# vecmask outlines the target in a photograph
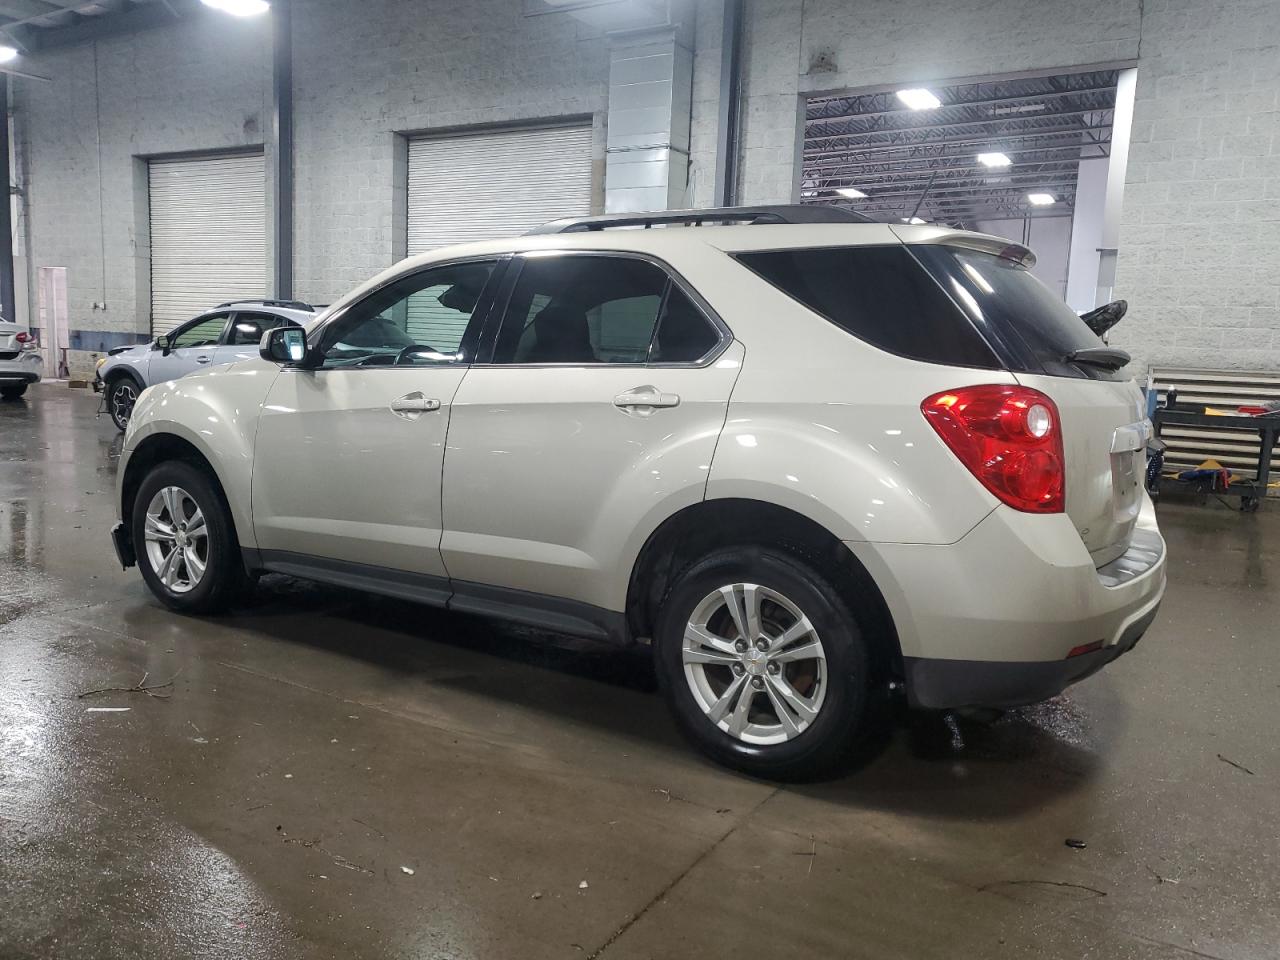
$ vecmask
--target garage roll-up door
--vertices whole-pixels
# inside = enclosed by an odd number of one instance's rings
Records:
[[[261,153],[210,158],[150,161],[149,182],[151,249],[151,310],[153,334],[162,334],[190,317],[230,299],[262,297],[266,293],[265,190],[265,161]]]
[[[586,124],[412,139],[408,146],[407,251],[410,256],[455,243],[515,236],[555,218],[589,215],[592,189],[591,126]],[[409,317],[409,331],[420,342],[437,346],[455,343],[461,334],[453,328],[458,314],[449,310],[437,316],[423,306]]]

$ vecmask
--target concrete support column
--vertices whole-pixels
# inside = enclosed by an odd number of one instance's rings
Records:
[[[1106,208],[1109,156],[1081,160],[1078,166],[1074,212],[1071,231],[1066,300],[1069,306],[1079,314],[1100,305],[1096,302],[1099,276],[1100,252],[1103,245],[1103,224]]]
[[[293,299],[293,235],[294,173],[292,76],[292,41],[290,0],[273,0],[271,5],[273,102],[272,133],[273,191],[273,260],[272,281],[273,295],[280,299]]]
[[[0,183],[3,187],[3,200],[0,204],[0,318],[11,322],[16,320],[18,315],[15,292],[13,241],[12,198],[9,92],[7,75],[0,73]]]
[[[611,53],[605,188],[605,210],[610,213],[670,209],[688,206],[687,194],[692,86],[692,51],[680,41],[678,28],[668,26],[613,36]]]
[[[1114,300],[1116,264],[1124,187],[1127,168],[1136,88],[1136,69],[1131,68],[1119,71],[1117,82],[1117,92],[1111,139],[1111,151],[1107,171],[1106,195],[1099,258],[1099,267],[1095,300],[1097,306]]]

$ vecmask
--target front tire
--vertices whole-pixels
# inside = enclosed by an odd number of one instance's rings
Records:
[[[23,396],[27,392],[28,385],[26,382],[17,384],[8,384],[0,388],[0,398],[7,400],[14,400]]]
[[[765,546],[719,549],[680,573],[659,612],[655,654],[659,681],[685,736],[720,763],[753,775],[777,780],[805,780],[838,772],[850,756],[868,720],[871,684],[871,659],[860,623],[836,589],[817,571],[790,553]]]
[[[126,428],[134,406],[141,391],[136,382],[130,376],[120,376],[109,384],[106,391],[106,406],[113,422],[122,433]]]
[[[140,485],[134,503],[131,526],[139,570],[152,593],[166,606],[179,612],[204,614],[223,610],[240,595],[246,580],[232,518],[220,492],[206,473],[183,461],[167,461],[154,467]]]

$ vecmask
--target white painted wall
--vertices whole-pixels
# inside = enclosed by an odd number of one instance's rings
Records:
[[[977,231],[1002,237],[1029,247],[1036,255],[1036,263],[1031,272],[1057,294],[1065,299],[1067,287],[1068,261],[1072,230],[1070,217],[1035,217],[1027,219],[1014,219],[985,221],[974,224]]]
[[[1108,177],[1108,158],[1096,158],[1083,161],[1079,164],[1076,187],[1075,204],[1068,269],[1066,301],[1078,314],[1100,305],[1096,302],[1099,271],[1099,249],[1103,244],[1103,229]]]

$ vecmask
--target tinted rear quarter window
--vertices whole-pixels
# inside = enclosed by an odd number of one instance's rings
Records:
[[[923,246],[916,249],[921,259],[942,283],[950,284],[971,312],[977,311],[977,320],[987,326],[993,337],[999,340],[1009,368],[1015,372],[1036,373],[1080,378],[1126,380],[1131,375],[1123,369],[1117,371],[1071,363],[1065,357],[1077,350],[1101,346],[1101,341],[1062,299],[1037,279],[1022,264],[994,254],[957,247]]]
[[[958,307],[902,245],[801,249],[740,253],[737,259],[772,285],[856,337],[879,348],[907,358],[946,365],[997,369],[1002,366],[990,347]]]

